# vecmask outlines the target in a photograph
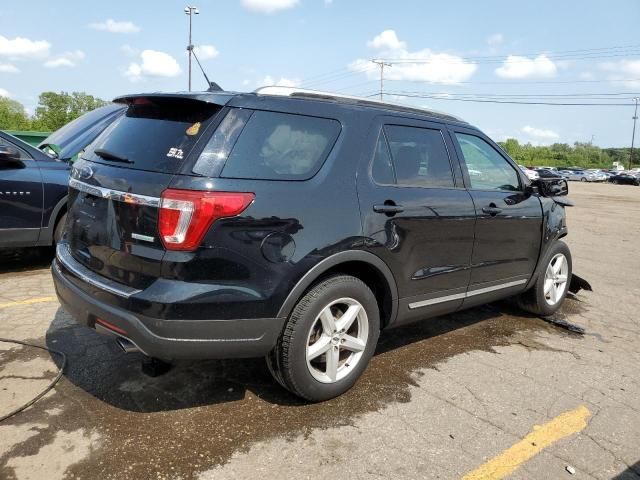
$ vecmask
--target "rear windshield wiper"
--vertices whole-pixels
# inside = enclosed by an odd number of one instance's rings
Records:
[[[94,149],[94,153],[105,160],[109,160],[126,163],[135,163],[126,157],[117,154],[112,152],[105,149],[99,149]]]

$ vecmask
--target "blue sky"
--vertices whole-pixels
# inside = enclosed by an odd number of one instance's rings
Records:
[[[209,76],[228,90],[254,90],[258,85],[279,83],[361,95],[374,95],[378,90],[378,70],[369,59],[386,58],[395,64],[385,70],[387,99],[438,109],[463,117],[499,141],[509,136],[535,143],[590,141],[602,146],[628,146],[631,135],[632,98],[640,89],[640,4],[637,0],[581,1],[470,1],[452,2],[352,0],[193,0],[201,13],[194,17],[194,40]],[[107,99],[130,92],[185,90],[187,85],[187,17],[183,12],[186,1],[150,0],[96,2],[72,1],[2,1],[0,5],[0,94],[12,97],[33,111],[39,93],[45,90],[83,91]],[[551,106],[468,102],[459,100],[544,101],[571,103],[626,103],[630,106]],[[205,88],[200,73],[194,69],[194,88]],[[408,94],[438,98],[399,97]]]

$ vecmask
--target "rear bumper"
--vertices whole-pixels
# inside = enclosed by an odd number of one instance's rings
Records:
[[[283,318],[268,318],[221,320],[158,319],[132,313],[121,307],[112,305],[106,302],[93,292],[90,285],[86,291],[78,286],[78,279],[70,280],[75,274],[68,270],[56,259],[52,266],[53,279],[58,298],[65,310],[69,313],[81,324],[96,329],[96,320],[101,319],[116,327],[120,332],[109,331],[114,335],[125,338],[133,342],[145,355],[169,361],[181,359],[247,358],[264,356],[273,348],[285,322]],[[160,334],[159,332],[170,332],[170,336]],[[105,328],[97,328],[104,334]]]

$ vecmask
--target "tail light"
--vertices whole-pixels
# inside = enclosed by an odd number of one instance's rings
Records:
[[[204,236],[214,222],[219,219],[238,215],[248,207],[255,198],[254,193],[196,191],[191,190],[167,189],[162,193],[158,221],[160,237],[165,247],[170,250],[193,250],[199,246]]]

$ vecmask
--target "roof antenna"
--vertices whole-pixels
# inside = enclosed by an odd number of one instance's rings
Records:
[[[207,90],[209,92],[224,91],[216,82],[211,82],[208,77],[199,60],[195,52],[193,45],[189,45],[187,48],[193,55],[206,81],[209,86]]]

